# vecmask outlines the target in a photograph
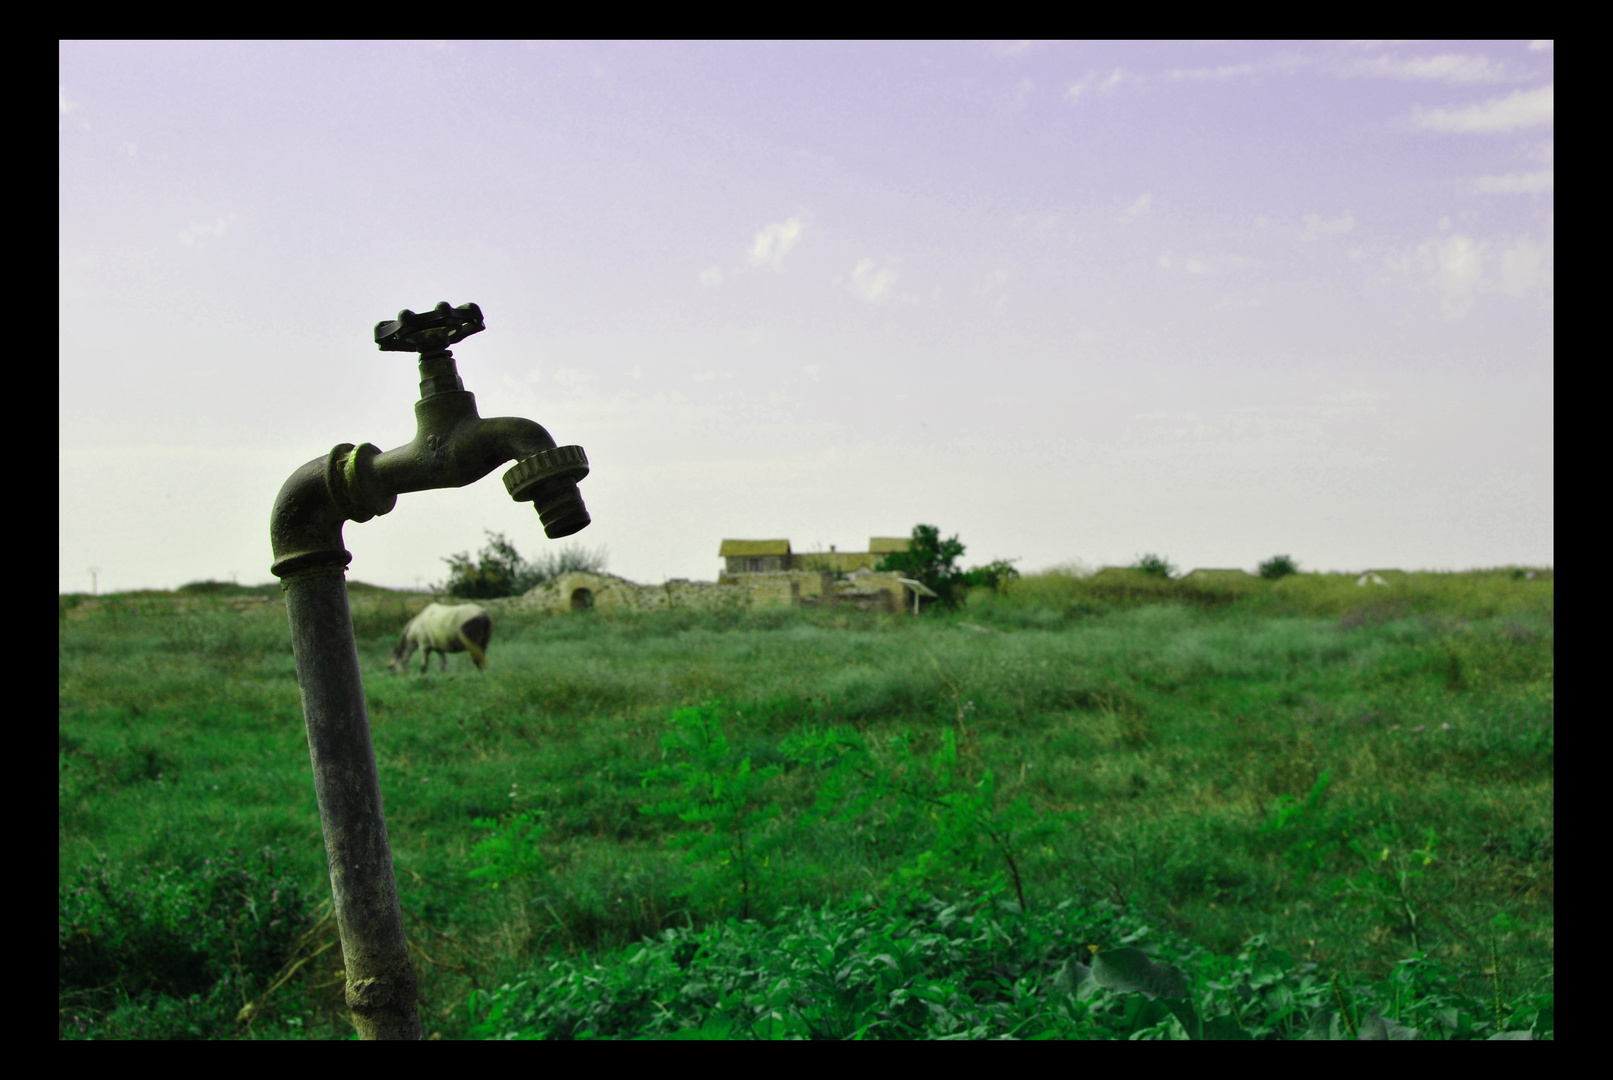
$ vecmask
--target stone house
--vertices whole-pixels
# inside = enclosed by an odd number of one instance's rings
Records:
[[[719,551],[725,565],[716,583],[673,579],[659,585],[641,585],[610,574],[574,570],[507,602],[513,610],[536,609],[555,612],[582,611],[592,608],[642,610],[682,608],[706,610],[796,606],[845,605],[860,609],[904,612],[912,607],[911,590],[899,573],[873,570],[885,553],[907,550],[908,538],[874,538],[866,552],[793,553],[787,540],[723,540]]]

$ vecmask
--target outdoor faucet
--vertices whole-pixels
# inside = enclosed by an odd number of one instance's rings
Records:
[[[472,393],[465,391],[448,347],[485,328],[483,315],[475,303],[453,308],[444,301],[429,313],[400,312],[397,319],[376,324],[375,339],[381,350],[419,353],[420,399],[415,406],[417,433],[409,443],[384,453],[372,444],[341,444],[295,471],[280,490],[271,517],[273,568],[285,595],[347,981],[346,996],[361,1039],[420,1039],[416,976],[408,958],[344,576],[352,555],[344,549],[341,531],[346,520],[361,522],[392,511],[400,493],[469,485],[513,458],[503,480],[513,500],[533,502],[548,538],[572,536],[591,522],[576,485],[590,470],[581,446],[559,446],[543,427],[522,417],[480,418]]]

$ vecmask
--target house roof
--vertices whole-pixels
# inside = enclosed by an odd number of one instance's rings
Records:
[[[909,550],[910,544],[910,538],[904,537],[895,538],[887,537],[871,537],[869,543],[869,554],[886,554],[896,552],[905,552]]]
[[[788,540],[746,540],[724,539],[721,543],[719,557],[790,555],[790,545]]]

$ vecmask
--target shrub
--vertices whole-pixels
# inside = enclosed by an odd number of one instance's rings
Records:
[[[118,1038],[201,1038],[227,1036],[244,1001],[267,988],[308,920],[310,902],[271,849],[248,855],[231,852],[193,869],[146,870],[123,882],[115,882],[106,862],[81,868],[75,879],[59,885],[59,1023],[63,1037]]]
[[[577,545],[570,545],[532,561],[525,560],[503,534],[486,531],[488,541],[474,562],[468,553],[463,552],[443,560],[451,570],[443,588],[449,596],[464,599],[486,599],[519,595],[562,574],[574,571],[602,572],[608,557],[604,549],[590,549]]]
[[[1276,555],[1260,564],[1258,568],[1259,576],[1264,579],[1274,581],[1298,572],[1298,567],[1295,561],[1287,555]]]
[[[1176,572],[1177,568],[1164,557],[1151,553],[1140,556],[1134,564],[1133,568],[1151,576],[1167,579],[1171,578]]]
[[[1005,560],[999,559],[984,565],[976,567],[967,572],[966,581],[971,586],[984,586],[995,592],[1001,591],[1008,583],[1018,580],[1021,575],[1012,563],[1016,560]]]

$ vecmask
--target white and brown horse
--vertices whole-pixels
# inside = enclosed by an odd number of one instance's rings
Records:
[[[423,651],[422,675],[428,670],[430,655],[434,652],[442,654],[442,669],[447,669],[447,654],[451,652],[468,652],[478,670],[484,668],[492,627],[491,618],[486,610],[475,604],[449,605],[431,603],[406,626],[389,664],[391,671],[402,673],[417,648]]]

